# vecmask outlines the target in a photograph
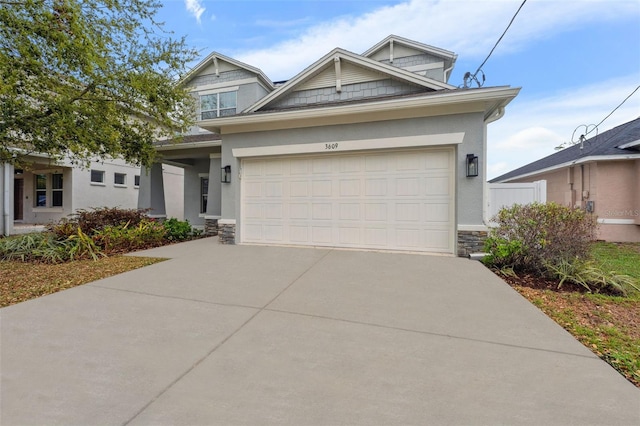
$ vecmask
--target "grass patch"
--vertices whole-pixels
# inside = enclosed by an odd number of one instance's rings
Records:
[[[15,261],[0,261],[0,308],[66,289],[156,263],[165,260],[161,258],[150,258],[126,256],[103,257],[95,261],[91,260],[82,260],[56,264],[34,263]]]
[[[508,282],[527,299],[569,332],[589,349],[612,366],[636,386],[640,388],[640,293],[634,291],[629,293],[628,297],[622,297],[566,291],[558,291],[530,282],[525,284],[523,279],[509,278]],[[620,244],[599,242],[592,245],[591,252],[594,260],[606,270],[631,276],[640,282],[640,244]]]
[[[606,268],[620,273],[634,277],[636,280],[640,280],[640,244],[623,244],[602,242],[598,242],[593,244],[591,252],[593,257]]]

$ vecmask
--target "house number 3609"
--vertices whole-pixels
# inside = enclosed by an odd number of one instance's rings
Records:
[[[326,143],[325,146],[325,150],[334,150],[338,148],[338,143]]]

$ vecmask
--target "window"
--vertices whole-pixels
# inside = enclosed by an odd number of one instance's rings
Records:
[[[201,177],[200,179],[201,193],[201,200],[200,213],[203,214],[207,212],[208,194],[209,178],[207,177]]]
[[[47,174],[39,174],[35,176],[35,183],[36,195],[35,199],[36,207],[47,207]]]
[[[63,173],[44,173],[34,175],[35,198],[34,203],[36,207],[48,208],[53,207],[63,207]]]
[[[237,92],[233,91],[231,92],[225,92],[203,95],[200,97],[201,105],[201,118],[202,120],[232,115],[236,114],[237,100]]]
[[[114,173],[114,184],[117,185],[122,185],[122,186],[126,185],[126,174],[122,173]]]
[[[63,207],[63,175],[55,173],[51,175],[52,187],[52,207]]]
[[[104,184],[105,172],[103,171],[97,170],[93,170],[92,168],[91,173],[91,183],[97,183]]]
[[[140,185],[140,175],[135,175],[134,178],[134,187],[139,187]]]

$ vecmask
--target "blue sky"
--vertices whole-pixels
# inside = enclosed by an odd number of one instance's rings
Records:
[[[640,0],[528,0],[502,41],[483,68],[486,78],[485,87],[508,85],[522,88],[519,96],[508,106],[506,116],[488,127],[488,179],[555,152],[554,147],[571,141],[574,130],[584,125],[597,124],[640,84]],[[459,59],[448,83],[459,86],[466,71],[474,72],[487,55],[520,5],[521,0],[326,0],[322,1],[300,0],[271,1],[263,0],[165,0],[159,18],[177,35],[185,35],[189,44],[200,51],[204,57],[213,50],[262,69],[273,81],[289,79],[337,46],[360,54],[390,34],[394,34],[455,52]],[[602,132],[640,116],[640,89],[598,128]]]

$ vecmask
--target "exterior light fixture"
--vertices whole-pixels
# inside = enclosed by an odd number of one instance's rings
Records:
[[[473,154],[467,154],[466,159],[466,176],[469,177],[477,177],[479,168],[478,163],[478,156],[477,156]]]
[[[227,165],[221,168],[221,182],[224,183],[230,183],[231,181],[231,165]]]

